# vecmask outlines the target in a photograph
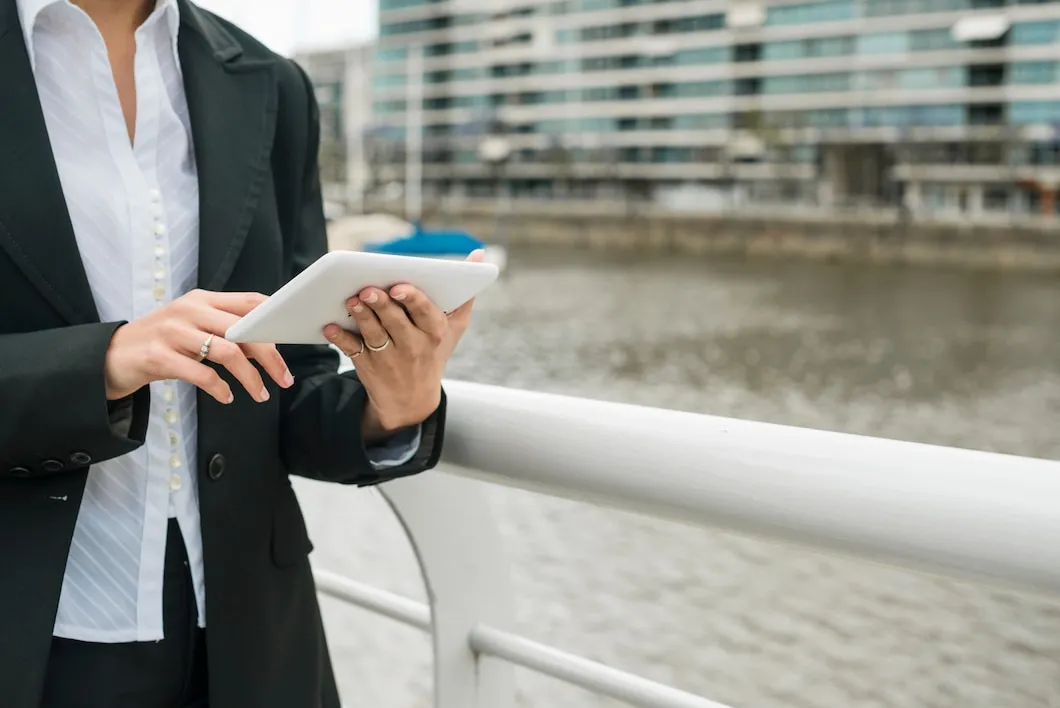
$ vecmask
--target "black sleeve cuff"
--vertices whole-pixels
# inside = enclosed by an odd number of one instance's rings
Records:
[[[97,323],[0,337],[0,396],[4,401],[4,409],[0,414],[0,476],[29,477],[77,469],[123,455],[141,446],[145,440],[150,404],[150,390],[145,387],[128,398],[111,406],[106,399],[105,360],[112,336],[122,323]]]

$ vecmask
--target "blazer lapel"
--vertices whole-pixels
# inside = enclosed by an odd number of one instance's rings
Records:
[[[190,117],[200,190],[200,230],[199,287],[210,290],[222,290],[235,266],[250,227],[269,163],[276,119],[277,95],[273,62],[244,60],[242,49],[233,37],[200,9],[186,0],[180,0],[181,25],[178,44]]]
[[[14,0],[0,0],[0,157],[0,248],[22,271],[26,278],[69,324],[85,324],[98,321],[98,315],[77,245],[54,159]]]

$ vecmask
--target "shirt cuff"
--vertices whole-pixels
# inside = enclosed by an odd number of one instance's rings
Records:
[[[122,437],[128,437],[131,431],[131,425],[133,420],[134,404],[133,396],[129,396],[115,401],[107,401],[108,411],[111,428],[116,435]]]
[[[369,460],[376,470],[400,466],[409,462],[417,453],[421,444],[422,424],[398,432],[381,444],[377,444],[366,448],[366,452]]]

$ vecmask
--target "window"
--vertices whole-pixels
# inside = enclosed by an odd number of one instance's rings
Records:
[[[730,55],[730,47],[726,46],[724,47],[715,47],[695,49],[687,49],[676,52],[674,56],[674,63],[677,65],[690,65],[723,63],[729,61]]]
[[[1048,84],[1056,82],[1060,77],[1060,73],[1057,62],[1039,61],[1037,62],[1018,62],[1011,64],[1010,69],[1008,83],[1013,84]]]
[[[1011,103],[1010,110],[1010,122],[1018,124],[1053,124],[1060,123],[1060,101],[1020,101]]]
[[[763,58],[767,60],[781,60],[844,56],[854,53],[856,46],[855,38],[847,36],[840,37],[814,38],[801,40],[778,42],[771,42],[763,44]]]
[[[836,73],[814,74],[801,74],[766,77],[762,79],[762,93],[769,94],[814,93],[823,93],[849,90],[851,86],[851,74],[846,72],[838,72]]]
[[[983,196],[983,208],[987,211],[1007,211],[1009,207],[1009,191],[1006,187],[996,186],[990,186],[985,189]]]
[[[376,90],[381,90],[406,86],[406,77],[403,75],[376,75],[373,80],[373,85]]]
[[[1057,40],[1059,33],[1060,22],[1053,21],[1049,22],[1031,22],[1014,24],[1010,33],[1012,45],[1033,45],[1050,44]]]
[[[888,33],[865,35],[857,38],[857,53],[865,55],[884,54],[894,54],[903,53],[910,50],[910,34],[903,32]]]
[[[765,26],[771,26],[802,24],[838,21],[854,19],[859,15],[853,0],[827,0],[822,2],[794,5],[782,5],[768,8]]]
[[[954,39],[949,29],[938,29],[934,30],[924,30],[914,31],[910,33],[910,47],[912,51],[929,51],[954,49],[958,48],[962,45]]]

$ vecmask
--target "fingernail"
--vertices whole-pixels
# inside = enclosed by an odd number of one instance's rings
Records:
[[[408,293],[404,291],[397,291],[399,292],[392,293],[392,297],[396,300],[400,301],[404,301],[407,297]]]
[[[283,377],[283,381],[285,386],[290,387],[294,382],[294,378],[290,371],[285,369]]]
[[[324,328],[324,332],[325,336],[329,339],[334,339],[338,337],[340,329],[337,325],[330,325]]]
[[[364,306],[358,302],[353,308],[354,312],[359,313],[363,312],[364,310]]]
[[[268,392],[267,388],[263,387],[259,396],[259,402],[265,402],[269,400],[270,396],[269,392]]]
[[[364,300],[369,304],[374,304],[378,300],[378,296],[376,292],[372,291]]]
[[[234,400],[234,393],[230,391],[229,392],[227,396],[228,397],[224,400],[225,404],[231,404]]]

